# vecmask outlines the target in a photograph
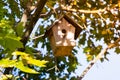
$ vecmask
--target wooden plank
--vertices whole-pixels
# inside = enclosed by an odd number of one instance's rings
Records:
[[[63,18],[61,21],[60,20],[58,25],[54,25],[54,27],[52,29],[55,40],[56,44],[56,46],[75,46],[75,42],[74,38],[75,32],[75,27],[72,27],[74,26],[70,24]],[[65,30],[65,32],[62,31]]]
[[[73,53],[72,52],[73,47],[71,46],[56,46],[56,48],[54,52],[54,54],[56,57],[61,56],[69,56]]]

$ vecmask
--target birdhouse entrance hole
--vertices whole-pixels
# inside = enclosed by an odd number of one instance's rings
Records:
[[[65,29],[64,29],[62,29],[62,33],[64,33],[65,35],[66,31]]]
[[[62,29],[63,37],[64,39],[66,36],[66,32],[68,32],[64,29]]]

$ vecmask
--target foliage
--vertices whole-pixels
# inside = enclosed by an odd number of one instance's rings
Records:
[[[22,79],[31,80],[31,79],[36,80],[40,80],[49,79],[53,80],[60,79],[72,79],[76,80],[78,76],[73,76],[71,75],[76,69],[79,64],[76,54],[83,53],[86,55],[87,61],[90,61],[94,59],[101,51],[104,47],[114,42],[119,38],[120,38],[120,1],[118,0],[47,0],[1,0],[0,3],[0,67],[4,67],[5,71],[1,72],[3,73],[3,78],[6,79],[10,79],[8,78],[22,80]],[[64,14],[67,14],[81,26],[83,27],[83,29],[79,36],[77,40],[78,41],[78,45],[73,50],[72,56],[58,57],[56,58],[53,54],[51,49],[49,40],[47,38],[43,39],[42,37],[33,38],[35,37],[44,34],[47,29],[51,25],[60,17]],[[115,44],[115,53],[119,54],[120,52],[120,48],[119,44]],[[104,58],[101,59],[101,61],[105,61],[103,60],[108,58],[105,56],[110,53],[106,52]],[[83,51],[83,52],[78,51],[80,47]],[[40,1],[42,5],[40,5],[39,1]],[[45,6],[42,4],[46,3]],[[42,10],[37,9],[38,7]],[[42,6],[44,6],[43,10]],[[38,10],[39,12],[36,11]]]
[[[15,67],[19,69],[24,72],[36,74],[40,73],[35,71],[36,70],[31,69],[26,65],[28,64],[33,65],[41,67],[45,67],[45,63],[47,63],[47,61],[42,60],[42,61],[34,59],[28,54],[23,52],[16,51],[11,54],[14,55],[14,56],[17,55],[19,55],[19,59],[10,60],[8,59],[4,59],[0,60],[0,63],[1,67],[7,68],[8,67]]]
[[[0,44],[2,49],[3,47],[3,51],[7,51],[5,52],[10,53],[12,52],[18,48],[22,48],[23,46],[23,45],[20,41],[21,38],[16,36],[16,35],[13,29],[12,30],[12,25],[11,27],[12,23],[9,21],[4,19],[0,21]],[[12,47],[11,48],[11,46],[12,46]],[[6,55],[7,55],[7,54],[6,53]]]

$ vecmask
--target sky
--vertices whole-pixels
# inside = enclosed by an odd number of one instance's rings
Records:
[[[120,80],[120,55],[116,54],[113,50],[109,50],[110,54],[108,56],[107,54],[107,59],[108,57],[109,61],[105,61],[101,63],[100,61],[97,61],[96,65],[95,63],[94,65],[84,77],[82,80]],[[79,75],[80,75],[87,66],[88,64],[88,62],[86,62],[84,54],[79,54],[78,56],[80,57],[79,61],[81,62],[82,66],[79,66],[77,70],[76,69],[76,74]]]

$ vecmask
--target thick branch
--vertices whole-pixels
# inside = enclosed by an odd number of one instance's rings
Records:
[[[44,7],[44,6],[47,1],[48,0],[40,0],[40,2],[39,0],[35,11],[31,18],[29,23],[27,27],[25,32],[21,41],[22,41],[25,46],[31,33],[35,24],[38,20],[39,19],[39,15]]]
[[[79,76],[78,80],[82,80],[82,79],[87,73],[96,62],[101,58],[102,58],[102,56],[106,53],[108,49],[110,49],[119,45],[120,39],[119,37],[114,43],[109,44],[107,48],[103,49],[104,50],[100,52],[96,58],[92,61],[91,62],[82,73],[80,77]]]
[[[25,10],[23,14],[20,22],[23,22],[23,26],[25,26],[27,21],[28,15],[27,10]]]

